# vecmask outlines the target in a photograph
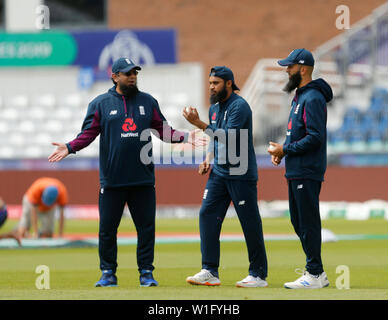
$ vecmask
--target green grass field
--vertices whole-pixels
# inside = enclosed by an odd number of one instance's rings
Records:
[[[283,282],[294,280],[299,276],[293,271],[297,268],[304,268],[305,260],[299,241],[266,241],[269,272],[267,280],[270,286],[266,288],[236,288],[234,283],[247,275],[248,261],[245,243],[241,241],[233,242],[222,242],[221,249],[220,278],[222,283],[220,287],[208,287],[190,286],[185,281],[186,277],[199,271],[201,258],[199,243],[157,244],[155,250],[155,267],[154,276],[159,282],[159,287],[147,288],[139,288],[135,251],[135,245],[119,246],[118,253],[118,269],[117,273],[119,284],[118,288],[93,288],[100,275],[97,248],[0,249],[0,299],[42,299],[46,300],[77,299],[85,299],[178,300],[245,300],[322,299],[337,300],[388,300],[388,238],[373,236],[388,235],[388,221],[379,219],[356,221],[334,219],[323,221],[323,227],[329,229],[338,235],[365,234],[371,235],[368,240],[343,240],[323,244],[322,255],[324,266],[330,281],[330,287],[319,290],[288,290],[283,288]],[[194,219],[157,219],[157,233],[185,232],[192,233],[198,232],[198,221]],[[276,233],[294,233],[288,218],[263,219],[263,226],[265,234]],[[89,233],[96,236],[98,228],[98,221],[82,221],[68,220],[66,227],[67,233]],[[35,270],[38,265],[47,265],[50,271],[50,289],[37,289],[35,283],[38,275]],[[347,265],[350,271],[350,289],[336,289],[336,280],[340,275],[335,272],[338,265]],[[241,228],[237,219],[228,217],[223,224],[223,233],[241,233]],[[134,228],[131,219],[123,219],[119,232],[133,232]],[[5,232],[13,227],[15,221],[8,221],[1,231]]]

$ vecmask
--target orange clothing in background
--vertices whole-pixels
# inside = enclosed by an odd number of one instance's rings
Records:
[[[39,211],[43,212],[52,209],[55,205],[64,206],[68,203],[68,195],[67,190],[65,186],[62,182],[54,178],[44,177],[36,180],[29,188],[26,193],[27,199],[33,204],[39,206]],[[41,197],[44,189],[49,186],[56,186],[58,190],[58,197],[56,201],[52,206],[48,207],[42,203]]]

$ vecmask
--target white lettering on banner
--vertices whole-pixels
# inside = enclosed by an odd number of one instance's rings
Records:
[[[50,42],[2,42],[0,45],[0,59],[12,59],[16,58],[21,59],[32,59],[37,58],[41,59],[48,58],[52,53],[52,46]]]

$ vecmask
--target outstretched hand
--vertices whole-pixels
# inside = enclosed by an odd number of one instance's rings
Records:
[[[56,150],[48,157],[48,161],[51,162],[56,162],[60,161],[66,157],[69,153],[67,146],[63,143],[59,143],[53,142],[52,145],[57,146]]]
[[[187,142],[195,147],[203,146],[207,145],[208,141],[208,140],[199,129],[196,129],[191,131],[190,130]]]

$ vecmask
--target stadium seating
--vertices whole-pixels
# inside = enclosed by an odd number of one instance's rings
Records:
[[[388,150],[388,90],[382,88],[378,88],[373,91],[370,101],[370,105],[364,112],[356,106],[347,106],[346,111],[344,114],[341,127],[336,130],[328,130],[328,142],[330,150],[337,152],[384,152]]]

